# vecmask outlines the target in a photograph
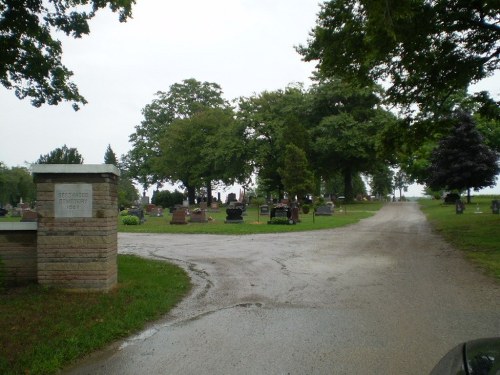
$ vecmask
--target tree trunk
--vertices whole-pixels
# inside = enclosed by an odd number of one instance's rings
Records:
[[[353,188],[352,173],[351,168],[346,168],[344,171],[344,189],[345,201],[348,202],[352,202],[354,199],[353,192]]]
[[[467,188],[467,204],[470,204],[471,202],[470,188]]]
[[[206,186],[207,192],[207,202],[208,206],[210,206],[212,202],[212,190],[211,181],[208,181]]]
[[[195,203],[195,187],[187,186],[186,187],[188,191],[188,200],[190,205],[194,205]]]

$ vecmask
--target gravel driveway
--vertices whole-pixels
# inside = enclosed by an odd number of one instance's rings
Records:
[[[311,232],[238,236],[192,235],[119,234],[119,252],[175,261],[189,271],[195,284],[193,292],[172,313],[143,332],[94,355],[67,372],[74,374],[426,374],[447,351],[460,342],[481,337],[500,336],[500,283],[488,278],[433,233],[416,203],[390,203],[373,217],[344,228]]]

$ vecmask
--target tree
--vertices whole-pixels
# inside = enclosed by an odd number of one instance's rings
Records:
[[[460,191],[467,189],[467,202],[470,203],[470,188],[477,190],[484,187],[495,185],[495,178],[500,170],[497,163],[499,155],[484,144],[483,138],[476,128],[475,123],[471,116],[463,112],[458,112],[452,120],[455,125],[451,133],[442,139],[432,153],[428,173],[427,184],[431,189],[438,190],[442,188],[450,190],[456,189]]]
[[[301,199],[308,193],[312,193],[314,185],[313,174],[310,170],[310,167],[305,152],[294,144],[288,144],[285,149],[284,154],[284,167],[280,168],[279,172],[282,177],[282,182],[285,190],[288,194],[289,200],[293,200],[296,198]]]
[[[435,112],[440,110],[440,106],[455,92],[467,89],[468,85],[489,76],[499,67],[500,31],[497,2],[485,0],[332,0],[322,4],[316,25],[306,46],[296,48],[306,61],[317,61],[320,72],[327,77],[341,77],[364,85],[381,79],[390,81],[388,92],[391,101],[408,109],[415,103],[424,111]]]
[[[409,177],[403,170],[399,170],[394,176],[394,188],[399,190],[399,195],[400,201],[402,198],[402,191],[404,190],[406,191],[411,181]]]
[[[119,20],[124,23],[131,15],[131,8],[136,0],[82,0],[78,1],[58,0],[45,1],[39,0],[29,1],[7,0],[0,0],[0,83],[8,89],[13,89],[19,100],[30,96],[32,105],[39,107],[43,104],[55,105],[64,100],[73,101],[73,109],[78,110],[78,103],[85,104],[86,100],[80,95],[77,86],[69,80],[73,74],[67,67],[62,64],[62,43],[55,38],[55,32],[62,32],[68,36],[79,38],[91,32],[88,23],[95,15],[98,10],[109,6],[113,12],[119,12]]]
[[[310,129],[311,149],[311,163],[316,174],[327,180],[339,170],[344,178],[344,194],[348,202],[354,198],[353,183],[353,177],[359,173],[368,173],[378,164],[377,140],[382,129],[395,120],[393,115],[379,107],[379,100],[376,94],[378,88],[374,86],[361,87],[353,85],[339,79],[322,79],[311,88],[311,109],[312,125]]]
[[[118,166],[118,162],[116,156],[111,147],[109,143],[108,146],[105,152],[104,159],[104,163],[107,164],[111,164],[117,166]]]
[[[168,92],[156,92],[156,98],[141,111],[144,117],[140,125],[136,126],[135,131],[129,138],[133,146],[125,161],[131,176],[143,185],[144,190],[155,184],[160,185],[166,176],[158,174],[153,161],[161,157],[160,142],[169,126],[176,120],[189,118],[195,114],[210,108],[230,108],[229,104],[222,97],[222,88],[215,83],[205,82],[200,82],[194,79],[187,79],[171,85]]]
[[[40,158],[34,163],[41,164],[83,164],[84,160],[76,148],[68,148],[65,144],[61,148],[57,148],[45,155],[40,155]]]
[[[370,182],[371,195],[373,195],[382,198],[392,193],[393,181],[393,177],[394,173],[387,165],[381,164],[372,172]]]
[[[308,111],[307,102],[307,94],[300,85],[291,85],[282,90],[278,90],[270,92],[266,91],[249,98],[240,98],[238,104],[239,110],[237,114],[238,119],[246,127],[250,143],[249,147],[254,150],[253,159],[259,182],[259,189],[264,190],[268,198],[274,192],[280,199],[283,195],[283,184],[282,177],[279,171],[284,169],[284,156],[287,145],[294,145],[307,153],[309,148],[309,136],[307,132]]]
[[[210,203],[211,199],[212,186],[219,181],[225,184],[231,184],[235,182],[244,183],[250,174],[248,164],[243,129],[234,119],[233,111],[229,109],[207,109],[204,111],[196,113],[192,117],[179,119],[169,125],[160,141],[160,156],[155,159],[155,167],[160,175],[172,182],[180,181],[187,189],[190,203],[194,203],[195,190],[202,187],[206,188],[207,196]]]
[[[36,189],[31,175],[28,169],[23,167],[15,167],[9,168],[0,162],[0,207],[7,203],[15,205],[22,199],[26,202],[31,202],[35,199],[36,193]]]

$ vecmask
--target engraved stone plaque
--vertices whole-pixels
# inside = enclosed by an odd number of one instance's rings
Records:
[[[55,218],[88,218],[92,217],[92,184],[79,183],[75,184],[55,184],[55,191],[54,208]]]

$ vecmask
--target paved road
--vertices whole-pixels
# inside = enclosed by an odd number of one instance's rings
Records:
[[[459,342],[480,337],[500,336],[500,284],[484,276],[431,231],[415,203],[393,203],[387,205],[375,216],[345,228],[302,233],[240,236],[119,234],[119,252],[171,260],[188,269],[196,285],[192,294],[162,321],[155,323],[139,335],[114,345],[79,364],[68,372],[74,374],[426,374],[446,351]]]

